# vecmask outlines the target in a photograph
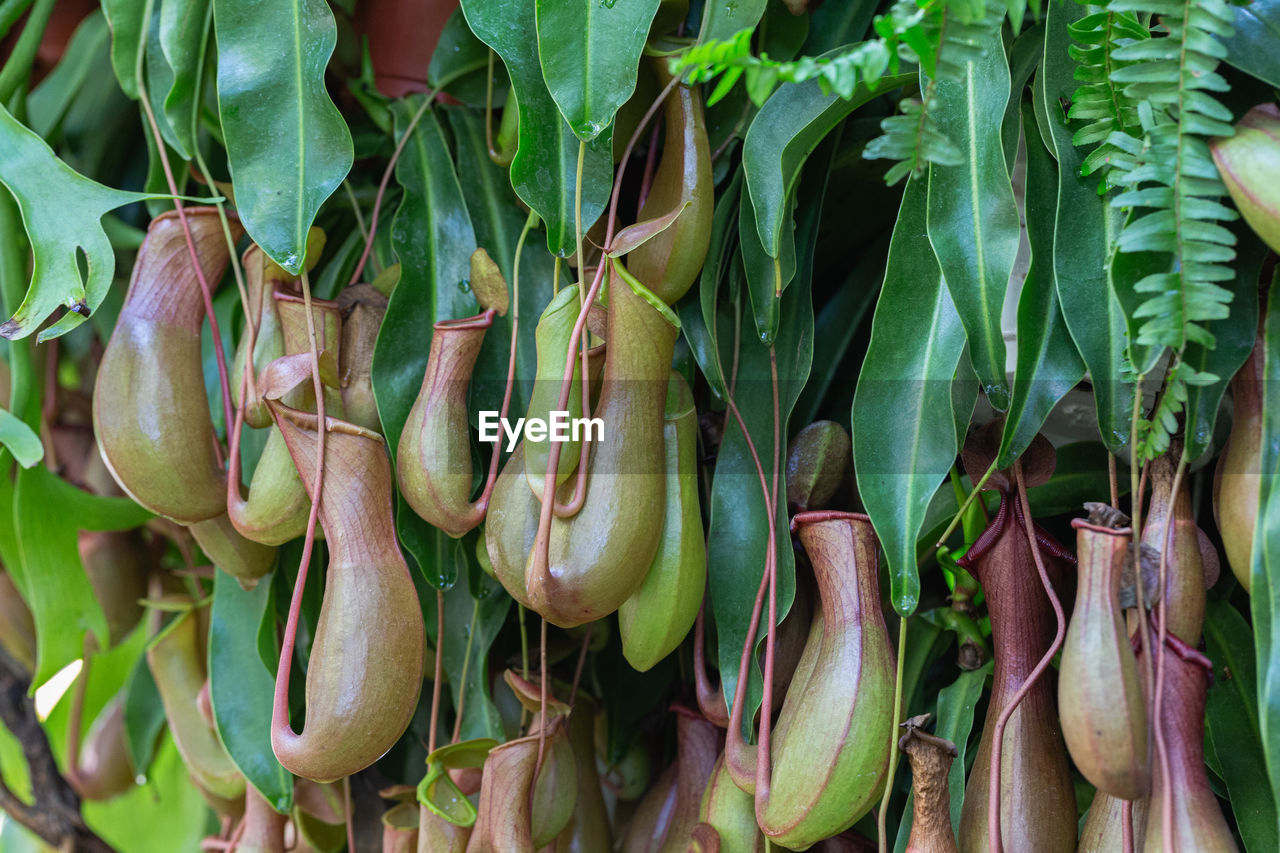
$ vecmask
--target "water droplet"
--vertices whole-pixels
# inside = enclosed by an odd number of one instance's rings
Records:
[[[281,265],[287,270],[298,270],[301,266],[300,255],[296,252],[290,252],[284,259],[284,263]]]

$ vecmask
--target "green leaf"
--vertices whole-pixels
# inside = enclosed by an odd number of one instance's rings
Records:
[[[433,111],[425,112],[407,143],[396,167],[396,178],[405,194],[391,225],[392,247],[401,266],[401,277],[391,296],[374,351],[372,369],[373,388],[389,450],[395,459],[403,426],[421,387],[429,351],[427,331],[437,320],[462,318],[477,311],[475,300],[464,287],[470,275],[470,257],[475,247],[475,235],[441,127]],[[403,549],[434,586],[447,589],[455,580],[453,564],[436,559],[437,532],[397,497],[397,528]],[[393,104],[397,135],[403,135],[414,110],[421,104],[421,95]]]
[[[1196,371],[1218,377],[1209,384],[1194,384],[1187,387],[1185,440],[1183,456],[1190,463],[1196,461],[1210,446],[1221,400],[1231,378],[1247,359],[1256,341],[1258,321],[1258,286],[1262,265],[1267,253],[1266,248],[1247,225],[1237,221],[1232,228],[1238,240],[1233,280],[1223,283],[1233,294],[1230,313],[1226,318],[1205,322],[1205,328],[1214,337],[1215,347],[1207,347],[1199,343],[1189,343],[1182,361]]]
[[[1032,260],[1018,303],[1016,366],[1012,398],[996,463],[999,468],[1009,467],[1029,445],[1058,401],[1080,381],[1085,369],[1066,328],[1058,300],[1053,263],[1054,222],[1058,181],[1056,166],[1037,133],[1030,104],[1024,104],[1022,113],[1026,144],[1026,170],[1025,213]]]
[[[148,198],[145,194],[114,190],[82,176],[65,164],[40,137],[17,121],[7,110],[0,106],[0,179],[17,200],[34,255],[31,281],[25,298],[11,318],[0,326],[0,335],[13,340],[28,336],[59,307],[70,309],[59,320],[39,333],[38,342],[58,337],[83,322],[102,302],[113,280],[115,256],[101,223],[103,215],[117,207]],[[88,278],[81,277],[80,255],[87,260]]]
[[[462,541],[450,541],[448,545],[452,561],[470,576],[467,583],[459,583],[444,594],[444,617],[445,637],[440,647],[455,709],[461,707],[463,715],[460,740],[486,737],[504,740],[500,716],[490,696],[490,681],[488,663],[490,647],[506,620],[512,601],[500,584],[481,572],[478,566],[470,566]]]
[[[964,329],[944,282],[926,231],[929,176],[909,179],[893,234],[882,291],[876,307],[868,351],[860,372],[852,408],[853,453],[859,494],[875,527],[886,556],[893,605],[901,615],[911,615],[920,600],[916,540],[935,490],[950,470],[959,448],[953,417],[953,382],[965,348]]]
[[[163,96],[162,109],[173,134],[171,142],[184,159],[192,160],[197,146],[196,134],[202,77],[208,36],[212,22],[212,8],[210,0],[165,0],[159,7],[158,45],[170,69],[170,82],[166,91],[158,94]]]
[[[730,412],[726,420],[712,484],[707,550],[710,602],[715,619],[722,691],[730,708],[737,685],[740,659],[745,643],[758,645],[768,628],[767,612],[763,614],[757,637],[747,637],[748,622],[765,567],[768,544],[767,527],[768,509],[758,470],[737,420]],[[781,456],[787,444],[786,426],[812,366],[814,316],[811,297],[812,269],[808,262],[797,271],[795,283],[781,298],[778,334],[771,345],[777,362],[779,436],[774,433],[774,394],[769,346],[749,335],[718,337],[717,359],[760,460],[766,481],[771,482],[775,466],[772,452],[776,441]],[[798,190],[801,211],[796,234],[799,251],[808,261],[813,256],[828,174],[838,139],[831,138],[816,158],[822,167],[814,169]],[[776,509],[777,617],[782,620],[791,607],[795,589],[795,559],[788,532],[786,500],[779,500]],[[762,678],[754,659],[750,667],[744,721],[748,727],[762,696]],[[745,321],[746,305],[731,292],[731,300],[739,322]],[[785,472],[778,466],[778,495],[785,495]]]
[[[787,285],[795,275],[797,262],[794,232],[788,228],[782,237],[778,258],[770,257],[762,243],[755,225],[756,216],[750,193],[745,191],[741,193],[738,220],[739,249],[742,269],[746,281],[758,340],[766,345],[772,344],[778,332],[780,320],[781,298]]]
[[[1259,79],[1273,87],[1280,88],[1280,53],[1275,49],[1280,40],[1280,0],[1251,0],[1247,2],[1232,5],[1234,35],[1222,40],[1227,49],[1226,61],[1238,69]]]
[[[555,255],[566,258],[575,251],[575,205],[579,140],[561,115],[544,82],[537,43],[531,35],[537,31],[535,0],[466,0],[461,4],[472,31],[501,57],[508,71],[519,112],[519,135],[517,151],[511,164],[511,183],[517,195],[540,216],[547,227],[547,248]],[[612,186],[612,131],[601,133],[585,148],[583,170],[582,195],[582,225],[584,233],[604,211]]]
[[[1214,679],[1209,691],[1206,718],[1209,740],[1222,771],[1221,775],[1228,789],[1231,806],[1246,849],[1252,853],[1280,849],[1276,805],[1266,785],[1258,784],[1267,774],[1258,718],[1253,639],[1248,623],[1236,609],[1226,601],[1211,601],[1206,611],[1205,632],[1208,654],[1214,665]]]
[[[37,631],[37,666],[32,681],[33,690],[83,654],[85,636],[92,632],[102,649],[107,647],[107,622],[80,559],[77,534],[81,530],[122,530],[140,526],[153,516],[127,498],[101,498],[79,490],[42,467],[19,470],[13,500],[13,521],[21,563],[7,567],[31,609]]]
[[[958,753],[951,766],[948,778],[952,829],[957,832],[964,798],[966,758],[967,747],[977,704],[981,698],[985,681],[991,670],[991,663],[981,669],[961,672],[954,682],[940,691],[937,702],[936,719],[932,733],[954,743]],[[894,850],[898,853],[905,852],[913,821],[913,793],[908,796]]]
[[[970,359],[992,405],[1001,412],[1009,406],[1001,318],[1005,293],[1015,260],[1019,238],[1018,214],[1001,141],[1001,123],[1010,94],[1010,74],[999,28],[985,28],[976,43],[982,51],[977,58],[964,63],[964,73],[955,78],[945,74],[935,82],[937,106],[931,111],[940,131],[964,153],[960,165],[930,164],[928,233],[948,289],[967,334]]]
[[[511,193],[504,170],[492,162],[487,155],[482,115],[466,108],[445,108],[456,144],[456,165],[459,182],[474,226],[476,245],[486,249],[503,274],[510,288],[515,287],[516,246],[528,216]],[[538,245],[535,226],[530,233],[520,254],[519,295],[520,334],[509,417],[521,417],[532,393],[536,369],[535,332],[538,318],[550,299],[554,259]],[[495,317],[472,376],[472,410],[499,410],[504,395],[510,352],[510,333],[514,317],[511,311],[504,317]]]
[[[774,259],[781,253],[784,228],[790,225],[790,207],[800,172],[810,154],[827,134],[854,110],[881,94],[912,82],[914,73],[883,77],[873,85],[857,84],[850,98],[843,98],[833,90],[824,91],[818,80],[784,84],[769,99],[753,119],[747,131],[743,148],[743,168],[748,192],[755,210],[755,225],[765,252]]]
[[[146,0],[102,0],[102,6],[111,31],[111,62],[122,91],[131,99],[137,100],[139,96],[136,73],[138,56],[143,44],[144,22],[143,18],[146,13]]]
[[[1271,285],[1264,328],[1263,391],[1260,456],[1259,461],[1259,513],[1255,524],[1251,572],[1251,612],[1255,636],[1258,702],[1263,751],[1274,799],[1280,813],[1280,794],[1275,780],[1280,780],[1280,654],[1275,654],[1273,640],[1280,613],[1280,276]]]
[[[1086,501],[1096,500],[1109,491],[1109,454],[1105,445],[1096,441],[1068,443],[1056,449],[1056,468],[1048,482],[1028,489],[1028,497],[1034,516],[1039,517],[1079,512]],[[1118,485],[1120,495],[1127,494],[1129,487],[1128,478],[1121,476]]]
[[[155,755],[160,734],[166,723],[162,700],[144,655],[140,655],[125,686],[125,735],[127,749],[135,770],[141,775],[147,776]]]
[[[589,142],[601,134],[612,122],[617,111],[635,90],[640,56],[660,0],[614,0],[610,2],[595,0],[536,0],[536,29],[542,72],[547,88],[578,139]]]
[[[251,238],[279,265],[293,274],[300,272],[306,253],[308,231],[319,208],[345,178],[353,162],[353,142],[345,121],[331,100],[325,86],[325,69],[337,41],[333,15],[324,0],[218,0],[214,3],[218,58],[218,104],[239,217]]]
[[[39,437],[26,423],[5,409],[0,409],[0,443],[8,449],[23,468],[30,468],[43,459],[44,449]]]
[[[489,48],[472,33],[460,8],[456,8],[449,16],[430,61],[427,74],[428,85],[446,91],[451,84],[472,73],[487,69],[490,55]]]
[[[229,755],[248,781],[277,812],[287,813],[292,806],[293,776],[276,760],[271,743],[271,727],[275,672],[264,665],[258,653],[258,629],[270,602],[270,578],[263,579],[251,590],[245,591],[237,581],[218,568],[216,576],[208,642],[210,697],[217,731]]]
[[[733,0],[733,2],[714,2],[706,4],[703,8],[702,22],[697,43],[704,44],[713,41],[723,41],[729,39],[743,29],[755,29],[765,11],[768,0]]]
[[[725,374],[720,355],[732,339],[734,318],[738,316],[738,296],[736,287],[730,301],[735,303],[731,308],[720,301],[720,284],[730,273],[737,255],[734,242],[742,183],[742,172],[738,169],[715,203],[711,238],[707,256],[700,274],[698,301],[684,300],[679,304],[682,329],[700,369],[718,401],[724,401],[727,397]]]
[[[1128,444],[1132,406],[1132,384],[1121,379],[1125,353],[1125,325],[1119,304],[1112,293],[1106,272],[1122,217],[1097,194],[1096,180],[1080,176],[1083,154],[1072,142],[1073,132],[1060,105],[1069,102],[1075,90],[1074,63],[1063,48],[1068,38],[1067,26],[1085,13],[1084,8],[1074,3],[1046,4],[1045,56],[1033,87],[1037,116],[1047,143],[1060,164],[1053,249],[1053,264],[1064,320],[1088,371],[1093,390],[1101,438],[1113,453]]]

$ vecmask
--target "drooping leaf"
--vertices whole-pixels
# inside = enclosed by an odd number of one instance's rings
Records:
[[[1102,440],[1113,453],[1128,444],[1133,395],[1132,384],[1121,379],[1125,352],[1125,325],[1119,305],[1112,293],[1106,272],[1111,248],[1123,218],[1097,194],[1097,180],[1080,176],[1084,152],[1072,143],[1073,132],[1060,105],[1069,101],[1077,85],[1073,77],[1075,64],[1061,47],[1065,43],[1068,25],[1082,16],[1084,9],[1075,3],[1060,4],[1046,4],[1045,56],[1032,89],[1044,139],[1060,165],[1052,262],[1065,323],[1089,372]]]
[[[70,310],[38,335],[38,342],[55,338],[77,326],[101,304],[113,279],[115,256],[101,223],[103,215],[117,207],[148,198],[145,194],[113,190],[79,174],[62,162],[45,142],[0,106],[0,179],[16,199],[34,254],[31,280],[26,296],[11,318],[0,326],[0,335],[13,340],[28,336],[60,306]],[[82,276],[79,264],[81,253],[87,262],[88,276]]]
[[[548,91],[577,137],[585,143],[595,139],[611,124],[617,111],[635,90],[640,56],[660,0],[615,0],[608,2],[593,0],[536,0],[536,28],[541,68]]]
[[[742,174],[739,169],[716,201],[709,250],[700,275],[698,301],[685,300],[680,303],[680,314],[683,333],[701,370],[717,400],[723,401],[727,398],[726,368],[719,360],[723,345],[721,335],[732,336],[732,318],[737,312],[737,305],[730,309],[721,298],[720,284],[730,272],[736,255],[737,218],[742,184]],[[729,301],[736,302],[738,298],[734,294]]]
[[[292,807],[293,777],[277,760],[271,746],[272,703],[275,683],[275,671],[264,666],[258,652],[258,628],[270,599],[270,578],[264,579],[252,590],[245,591],[237,581],[219,569],[216,574],[208,643],[210,691],[214,720],[219,736],[229,755],[248,781],[276,811],[284,813]]]
[[[486,69],[490,56],[489,48],[472,33],[460,8],[456,8],[451,14],[441,34],[428,68],[427,77],[428,84],[437,89],[446,90],[455,82],[474,72]]]
[[[167,91],[159,93],[163,98],[163,112],[173,132],[173,145],[186,160],[194,156],[196,141],[195,135],[200,96],[200,86],[213,11],[210,0],[165,0],[159,7],[158,43],[164,58],[170,69],[171,79]]]
[[[1210,446],[1219,405],[1229,381],[1248,357],[1256,340],[1259,277],[1267,249],[1245,224],[1236,223],[1233,228],[1239,242],[1233,280],[1224,284],[1233,294],[1230,313],[1227,317],[1206,322],[1205,328],[1214,337],[1215,346],[1211,348],[1197,343],[1188,344],[1183,361],[1198,372],[1219,377],[1211,383],[1190,385],[1187,390],[1185,437],[1183,456],[1190,463],[1199,458]]]
[[[967,62],[965,73],[956,79],[944,74],[936,83],[937,106],[932,111],[939,128],[964,154],[959,165],[930,164],[928,233],[948,289],[967,334],[970,359],[992,405],[1002,411],[1010,405],[1005,370],[1005,347],[1000,324],[1005,293],[1017,253],[1019,227],[1017,211],[1001,141],[1001,123],[1010,94],[1010,74],[999,28],[985,28],[979,57]]]
[[[125,732],[127,749],[134,768],[141,775],[147,776],[157,748],[159,736],[165,725],[166,719],[161,697],[144,655],[140,656],[125,686]]]
[[[916,541],[932,497],[953,464],[959,448],[953,418],[953,381],[965,347],[964,329],[941,274],[926,229],[929,177],[920,175],[909,180],[894,230],[882,291],[874,315],[870,345],[859,376],[852,409],[854,463],[859,493],[885,551],[894,608],[902,615],[912,614],[920,599]]]
[[[1267,776],[1257,710],[1256,678],[1252,631],[1239,612],[1226,601],[1211,601],[1206,611],[1205,632],[1208,654],[1214,665],[1214,679],[1209,691],[1206,713],[1206,726],[1212,747],[1228,790],[1231,807],[1247,851],[1270,851],[1279,848],[1276,806],[1267,785],[1259,784]]]
[[[1232,4],[1234,34],[1223,40],[1227,50],[1226,62],[1274,87],[1280,87],[1280,54],[1274,48],[1280,38],[1280,3],[1275,0],[1251,0],[1246,3]]]
[[[1251,571],[1251,612],[1255,638],[1259,722],[1264,756],[1270,780],[1280,779],[1280,655],[1275,653],[1275,635],[1280,616],[1280,276],[1270,286],[1264,327],[1261,437],[1259,460],[1259,513],[1255,524]],[[1280,815],[1280,799],[1274,782],[1270,787]]]
[[[529,216],[512,196],[505,172],[487,157],[482,117],[470,110],[448,108],[447,113],[457,149],[456,161],[458,177],[474,228],[477,247],[485,248],[500,268],[511,290],[516,286],[516,246]],[[536,225],[530,231],[520,256],[519,277],[519,343],[509,417],[521,417],[532,392],[536,369],[535,331],[538,318],[549,300],[552,288],[553,258],[541,248]],[[494,318],[472,378],[472,410],[499,410],[504,393],[509,361],[510,329],[515,320],[514,311]]]
[[[477,311],[476,302],[463,287],[470,274],[470,256],[475,247],[475,236],[442,129],[433,111],[425,113],[414,130],[396,166],[396,178],[405,195],[391,225],[392,245],[401,266],[400,281],[393,290],[375,347],[372,368],[373,387],[387,443],[394,460],[405,421],[419,391],[426,368],[432,324],[438,320],[462,318]],[[403,549],[433,585],[445,589],[455,581],[451,562],[436,559],[438,532],[397,498],[397,528]],[[397,134],[403,134],[421,98],[415,97],[393,104]]]
[[[456,584],[445,595],[445,639],[442,647],[443,663],[455,709],[462,707],[461,740],[483,737],[503,738],[501,719],[490,695],[489,650],[511,607],[512,599],[496,581],[479,571],[478,566],[468,566],[468,557],[462,553],[464,544],[451,541],[448,546],[457,565],[470,576],[469,582]]]
[[[738,244],[741,261],[741,269],[746,281],[757,339],[766,345],[772,344],[779,330],[782,296],[786,286],[795,276],[797,259],[794,232],[788,228],[782,233],[778,258],[771,257],[763,245],[755,225],[755,211],[750,194],[745,189],[741,192],[738,219]]]
[[[77,543],[79,530],[121,530],[136,527],[150,519],[152,514],[126,498],[103,498],[81,491],[48,471],[43,465],[18,471],[13,501],[13,521],[20,558],[19,564],[6,566],[31,609],[37,631],[37,666],[32,680],[33,690],[68,664],[82,656],[86,634],[93,633],[102,649],[107,647],[107,622],[81,562]]]
[[[579,141],[553,101],[542,76],[537,41],[532,37],[536,30],[535,0],[467,0],[461,6],[474,33],[501,57],[509,73],[519,112],[519,142],[511,167],[511,183],[517,195],[541,217],[547,228],[547,246],[552,253],[565,258],[575,252],[575,205]],[[602,132],[584,150],[582,193],[582,226],[585,232],[603,212],[612,187],[612,132]]]
[[[1008,467],[1029,445],[1058,401],[1080,381],[1085,369],[1065,325],[1058,299],[1053,261],[1054,225],[1058,179],[1056,165],[1040,139],[1029,103],[1023,105],[1026,146],[1025,213],[1032,260],[1019,300],[1017,323],[1017,358],[1012,398],[996,463],[999,468]]]
[[[136,71],[139,52],[141,50],[146,29],[144,25],[145,0],[102,0],[102,6],[111,31],[111,57],[112,65],[121,88],[129,98],[137,100],[139,96]]]
[[[297,275],[306,256],[307,236],[317,210],[345,178],[353,162],[353,142],[345,121],[331,100],[325,86],[325,69],[337,40],[333,14],[322,0],[217,0],[214,4],[217,48],[219,114],[240,218],[249,235],[277,264]]]
[[[769,257],[779,257],[784,230],[790,225],[790,204],[801,170],[810,154],[827,134],[854,110],[882,94],[912,82],[914,74],[900,74],[882,78],[873,84],[859,83],[847,98],[832,90],[824,91],[818,80],[782,85],[768,100],[750,123],[743,147],[743,169],[754,210],[759,239]]]
[[[812,258],[836,138],[831,139],[814,159],[822,165],[809,174],[798,191],[802,211],[797,223],[796,240],[806,261],[780,302],[778,332],[770,347],[749,334],[716,336],[718,363],[763,468],[765,482],[772,488],[775,442],[780,456],[785,452],[787,423],[810,371],[813,351]],[[712,485],[707,551],[709,594],[717,632],[721,685],[728,706],[732,708],[742,650],[749,641],[755,649],[767,630],[768,612],[763,613],[757,637],[747,637],[748,623],[768,553],[767,521],[769,512],[760,476],[737,418],[730,412],[727,416]],[[776,508],[777,617],[784,618],[794,598],[794,554],[789,541],[786,502],[780,498]],[[762,679],[753,657],[743,717],[748,727],[762,697]],[[741,325],[747,323],[745,299],[734,298],[731,268],[730,301]],[[786,495],[785,470],[778,466],[777,495]],[[776,357],[777,397],[772,380],[771,354]],[[780,434],[774,432],[775,399]],[[713,321],[718,323],[719,310],[713,309]]]

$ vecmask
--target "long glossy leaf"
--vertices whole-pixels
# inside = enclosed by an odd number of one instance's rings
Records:
[[[270,578],[266,579],[249,591],[242,589],[238,582],[219,569],[216,576],[209,632],[208,662],[212,708],[217,731],[229,755],[248,781],[277,812],[287,812],[292,806],[293,776],[278,763],[271,746],[271,725],[275,672],[264,665],[258,653],[258,628],[270,599]]]
[[[442,650],[443,662],[455,708],[462,707],[463,717],[460,733],[461,740],[483,737],[504,738],[501,720],[490,695],[489,651],[510,610],[512,599],[498,583],[474,567],[468,567],[461,542],[450,542],[449,546],[460,571],[473,573],[472,582],[458,583],[445,594],[445,637]]]
[[[610,2],[595,0],[536,0],[536,28],[542,72],[549,92],[577,137],[589,143],[611,124],[617,111],[635,90],[641,53],[660,0],[614,0]]]
[[[1275,634],[1280,615],[1280,276],[1271,285],[1264,328],[1263,396],[1259,469],[1259,514],[1255,525],[1251,572],[1251,612],[1255,636],[1258,684],[1258,706],[1264,755],[1270,779],[1280,781],[1280,656],[1275,653]],[[1280,814],[1280,797],[1274,780],[1270,786]]]
[[[1231,282],[1222,283],[1233,293],[1229,315],[1224,319],[1205,321],[1205,329],[1214,337],[1215,347],[1209,348],[1194,342],[1189,343],[1184,353],[1184,361],[1197,371],[1217,376],[1217,381],[1206,385],[1195,384],[1187,387],[1184,457],[1189,463],[1198,459],[1210,446],[1219,406],[1229,381],[1248,357],[1255,343],[1258,311],[1258,284],[1263,262],[1267,254],[1267,249],[1246,225],[1238,220],[1231,228],[1237,238],[1234,268],[1235,275]]]
[[[708,549],[709,594],[716,625],[722,690],[730,708],[738,680],[738,665],[745,642],[757,643],[767,628],[767,613],[762,616],[760,634],[750,639],[746,630],[768,550],[766,523],[768,508],[757,469],[735,416],[727,414],[712,487]],[[810,372],[812,362],[814,318],[811,299],[812,267],[808,262],[797,271],[795,283],[782,297],[778,333],[771,346],[777,361],[779,434],[775,437],[773,416],[774,402],[770,348],[749,334],[717,336],[719,365],[758,455],[767,481],[772,482],[775,462],[772,451],[776,440],[780,455],[785,452],[787,423]],[[833,138],[816,158],[822,165],[805,180],[798,192],[803,204],[796,235],[802,255],[810,260],[816,240],[828,173],[836,142]],[[789,540],[785,500],[780,499],[776,508],[777,615],[782,620],[794,598],[794,554]],[[748,726],[761,699],[762,683],[758,667],[751,665],[744,720]],[[738,313],[738,323],[745,324],[746,304],[731,294],[730,302]],[[785,495],[785,472],[778,467],[778,495]],[[711,314],[718,324],[720,311]]]
[[[786,286],[795,276],[797,259],[794,233],[788,228],[782,236],[778,258],[771,257],[762,243],[755,225],[756,216],[750,194],[744,189],[740,197],[740,208],[738,216],[738,243],[742,269],[746,282],[757,339],[766,345],[773,343],[779,329],[782,296]]]
[[[953,381],[965,347],[964,328],[945,285],[926,230],[928,178],[921,176],[909,180],[892,238],[884,282],[873,319],[871,340],[859,377],[852,408],[853,452],[859,493],[878,534],[886,556],[893,605],[901,615],[911,615],[920,600],[916,540],[933,494],[952,466],[959,448],[951,414]]]
[[[28,293],[11,318],[0,326],[0,334],[12,340],[26,337],[59,307],[70,309],[56,322],[38,334],[39,342],[57,337],[82,323],[103,301],[113,279],[115,256],[101,223],[103,215],[117,207],[148,198],[145,194],[113,190],[77,173],[56,156],[46,142],[15,119],[7,110],[0,106],[0,179],[17,201],[35,258]],[[78,253],[83,253],[88,265],[87,279],[81,275]]]
[[[802,168],[810,154],[827,134],[854,110],[881,94],[912,82],[914,73],[882,77],[874,86],[859,84],[848,99],[832,91],[824,93],[817,80],[784,84],[773,94],[756,115],[748,128],[743,147],[743,169],[754,210],[759,239],[769,257],[780,257],[784,228],[791,225],[790,202]]]
[[[196,124],[198,115],[201,77],[212,16],[211,0],[165,0],[159,8],[158,41],[162,54],[171,71],[171,80],[166,92],[160,93],[163,97],[163,111],[174,136],[172,142],[183,158],[190,159],[194,156],[196,141]]]
[[[698,42],[703,43],[714,40],[726,40],[742,29],[754,29],[765,12],[768,0],[724,0],[720,2],[713,2],[705,4]]]
[[[1280,849],[1275,803],[1268,787],[1259,783],[1266,775],[1258,716],[1253,639],[1248,623],[1235,608],[1225,601],[1213,601],[1208,606],[1205,623],[1205,637],[1209,656],[1214,665],[1214,680],[1209,692],[1206,716],[1209,738],[1228,790],[1230,803],[1246,849],[1252,853]]]
[[[77,543],[78,530],[119,530],[140,526],[152,515],[128,499],[96,497],[80,490],[48,471],[43,465],[18,471],[13,500],[13,521],[20,558],[19,564],[6,567],[31,608],[37,632],[37,666],[31,683],[38,687],[63,667],[82,656],[85,635],[93,632],[101,648],[107,648],[107,623],[82,564]]]
[[[1005,424],[997,467],[1008,467],[1026,448],[1039,431],[1053,407],[1083,376],[1085,367],[1066,328],[1058,300],[1053,259],[1055,205],[1058,182],[1056,165],[1041,141],[1029,105],[1024,105],[1023,116],[1026,144],[1026,217],[1032,262],[1019,299],[1017,323],[1017,357],[1012,400]]]
[[[266,254],[287,271],[298,274],[306,255],[307,235],[318,209],[345,178],[353,163],[353,143],[347,126],[325,88],[325,69],[337,40],[333,14],[322,0],[217,0],[214,4],[218,57],[218,90],[219,110],[238,211],[245,229]]]
[[[470,275],[470,256],[475,247],[475,235],[441,127],[433,111],[422,116],[396,165],[396,177],[405,194],[391,226],[392,245],[401,267],[400,279],[390,299],[374,352],[372,370],[373,388],[388,445],[394,459],[406,419],[421,386],[426,367],[432,323],[440,319],[462,318],[475,312],[477,305],[464,286]],[[398,498],[396,517],[402,546],[432,584],[438,587],[450,586],[455,578],[450,562],[437,559],[437,541],[441,535]],[[393,105],[397,134],[402,134],[420,100],[415,98]]]
[[[486,250],[501,270],[510,288],[515,286],[515,249],[528,215],[512,196],[504,171],[490,160],[487,154],[482,116],[475,111],[459,108],[448,108],[447,113],[455,141],[457,174],[475,231],[476,245]],[[536,369],[535,331],[538,318],[549,300],[554,269],[553,258],[540,247],[536,228],[530,232],[520,256],[519,293],[520,340],[517,352],[514,389],[509,417],[521,417],[532,392]],[[499,410],[505,392],[513,311],[505,317],[495,317],[473,374],[471,395],[473,410]]]
[[[149,667],[143,656],[136,663],[125,688],[125,732],[127,749],[134,768],[141,775],[147,775],[156,751],[158,738],[166,723],[162,701]]]
[[[1252,0],[1250,2],[1232,6],[1234,35],[1222,40],[1228,52],[1226,61],[1237,68],[1260,79],[1274,87],[1280,87],[1280,53],[1275,47],[1280,37],[1280,0]]]
[[[975,671],[962,671],[955,681],[939,692],[933,734],[949,740],[956,745],[957,753],[948,775],[952,830],[958,830],[964,795],[967,746],[978,702],[981,698],[985,681],[990,672],[989,665]],[[904,853],[913,823],[913,792],[907,799],[895,846],[895,853]]]
[[[952,79],[948,74],[937,81],[934,115],[939,129],[963,152],[963,162],[956,166],[930,165],[928,234],[953,301],[967,333],[971,361],[992,405],[1000,411],[1009,406],[1001,318],[1005,294],[1017,252],[1020,225],[1001,140],[1001,123],[1010,94],[1010,73],[999,28],[986,27],[982,31],[986,36],[975,41],[982,51],[980,57],[964,64],[964,74]]]
[[[547,246],[552,253],[565,258],[575,251],[575,212],[576,178],[579,141],[559,111],[544,82],[537,45],[535,0],[467,0],[461,4],[472,31],[501,57],[509,73],[519,112],[519,141],[511,167],[511,183],[518,196],[543,219],[547,229]],[[586,230],[602,214],[612,187],[612,131],[601,133],[585,147],[582,186],[582,227]]]
[[[722,349],[721,335],[731,336],[736,309],[730,310],[720,298],[720,286],[732,266],[736,247],[737,219],[742,183],[742,172],[737,171],[716,202],[709,250],[700,275],[698,301],[685,300],[680,303],[682,330],[701,371],[718,401],[727,399],[725,369],[720,360]]]
[[[111,30],[111,59],[113,68],[121,88],[128,97],[136,100],[139,96],[136,71],[138,53],[141,48],[144,32],[145,0],[102,0],[102,6]]]
[[[1059,184],[1057,197],[1053,259],[1058,295],[1067,327],[1089,371],[1102,440],[1112,452],[1118,452],[1128,441],[1132,403],[1132,386],[1121,379],[1125,351],[1125,329],[1120,307],[1110,289],[1106,271],[1121,218],[1097,193],[1097,181],[1079,176],[1084,153],[1072,144],[1073,127],[1069,127],[1061,104],[1068,103],[1079,83],[1073,79],[1075,64],[1066,53],[1067,26],[1085,13],[1085,8],[1075,3],[1046,5],[1045,55],[1033,89],[1039,118],[1047,129],[1046,140],[1059,163]]]

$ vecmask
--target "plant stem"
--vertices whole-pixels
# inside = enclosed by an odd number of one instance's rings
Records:
[[[961,522],[965,512],[979,494],[986,482],[996,469],[996,463],[994,459],[990,466],[963,502],[935,545],[936,549],[944,546],[946,541]]]
[[[887,816],[899,755],[897,729],[902,717],[903,670],[906,653],[906,645],[908,618],[900,615],[894,706],[894,726],[891,735],[891,746],[887,773],[884,790],[877,818],[878,840],[878,853],[887,853],[888,848],[887,827]]]

